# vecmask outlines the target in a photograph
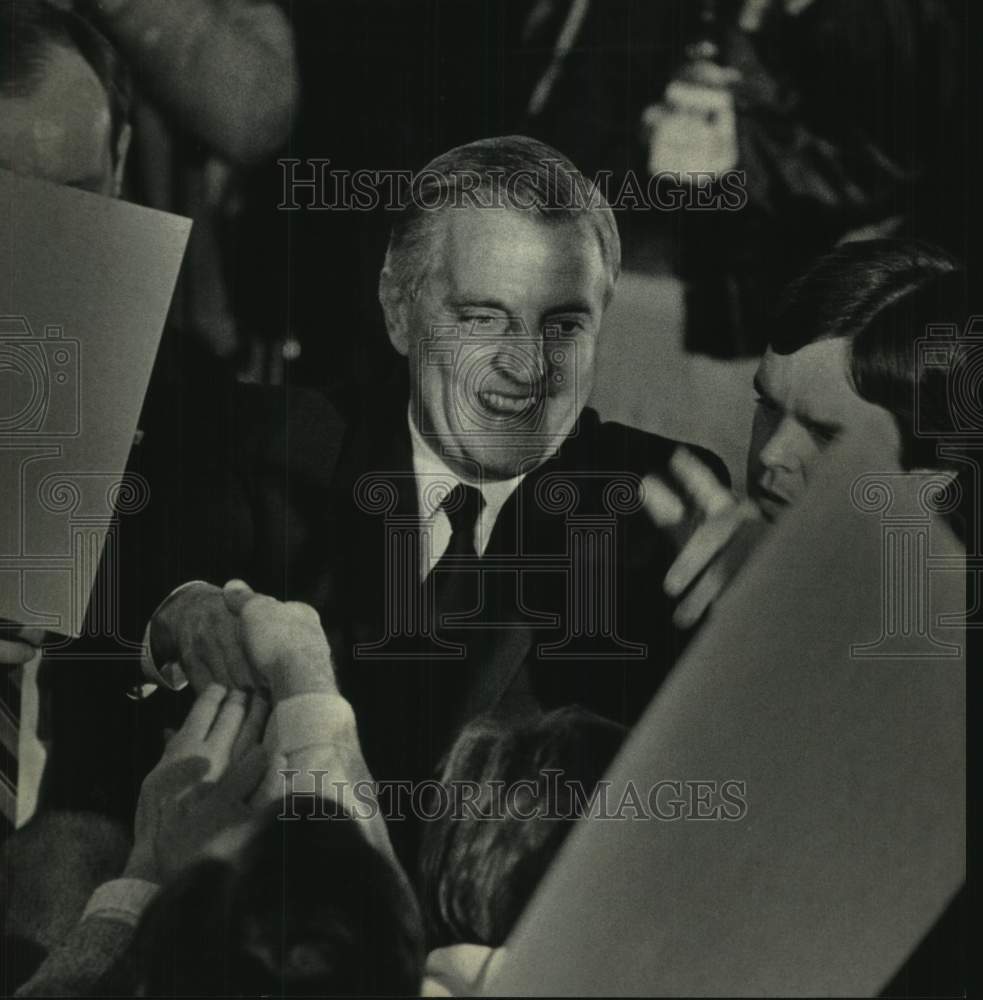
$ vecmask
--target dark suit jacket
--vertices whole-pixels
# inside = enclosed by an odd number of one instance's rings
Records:
[[[466,647],[467,656],[444,658],[413,633],[413,621],[393,613],[394,604],[414,603],[420,573],[413,548],[417,502],[404,389],[395,387],[373,399],[373,410],[345,426],[320,396],[297,395],[289,404],[279,397],[281,429],[242,456],[238,497],[227,518],[238,534],[230,566],[261,590],[311,602],[320,610],[336,656],[341,684],[355,706],[368,763],[379,779],[429,776],[462,722],[480,711],[514,712],[577,702],[629,725],[638,717],[676,659],[686,638],[671,626],[672,604],[662,595],[661,582],[677,550],[671,537],[655,529],[635,498],[640,478],[650,471],[664,474],[674,442],[615,424],[602,423],[595,412],[585,409],[574,432],[556,455],[526,477],[500,512],[482,561],[482,611],[473,627],[441,632],[442,637]],[[703,456],[725,480],[723,464],[705,452]],[[262,426],[277,426],[272,413]]]

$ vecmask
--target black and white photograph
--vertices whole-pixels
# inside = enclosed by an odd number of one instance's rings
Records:
[[[983,39],[974,0],[0,0],[0,997],[969,997],[975,981],[968,832],[978,814],[969,744],[983,614],[983,159]]]

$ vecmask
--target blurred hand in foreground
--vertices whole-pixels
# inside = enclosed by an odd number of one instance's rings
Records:
[[[274,777],[286,760],[276,758],[261,744],[270,707],[260,695],[227,690],[213,683],[199,696],[182,726],[169,741],[158,765],[149,773],[142,786],[136,813],[134,846],[123,876],[163,884],[202,857],[212,840],[236,827],[247,826],[276,792]]]
[[[647,512],[658,528],[677,529],[695,517],[696,527],[682,545],[663,582],[663,588],[668,597],[680,599],[672,618],[677,627],[685,629],[696,625],[744,564],[766,528],[766,524],[756,506],[749,500],[740,500],[698,459],[687,449],[679,447],[670,459],[670,471],[685,493],[686,504],[661,481],[651,476],[645,478],[643,502]]]

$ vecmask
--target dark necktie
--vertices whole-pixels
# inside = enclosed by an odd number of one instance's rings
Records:
[[[434,589],[435,627],[439,633],[454,624],[447,616],[465,614],[477,610],[480,596],[480,580],[477,565],[478,556],[475,541],[475,532],[478,518],[486,503],[478,489],[459,482],[442,501],[441,508],[449,519],[452,531],[446,550],[431,571]]]
[[[434,588],[434,627],[438,637],[459,646],[463,651],[460,661],[444,663],[431,680],[431,700],[436,707],[432,718],[441,720],[445,735],[440,750],[445,750],[451,737],[468,719],[495,706],[511,682],[511,673],[502,674],[500,666],[518,666],[528,647],[528,634],[520,629],[503,629],[493,623],[514,617],[515,613],[503,610],[502,595],[494,583],[495,574],[483,567],[475,542],[475,530],[486,501],[477,489],[459,483],[448,495],[441,506],[451,523],[452,534],[446,550],[432,571]]]

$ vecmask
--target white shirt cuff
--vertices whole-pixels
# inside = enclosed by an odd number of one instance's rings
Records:
[[[331,744],[358,750],[358,744],[356,723],[353,709],[347,700],[337,693],[319,693],[299,693],[276,704],[268,723],[264,742],[272,749],[286,756],[306,748],[318,745]]]
[[[141,879],[121,878],[103,884],[94,891],[87,904],[82,916],[82,920],[92,917],[116,920],[132,927],[136,927],[144,911],[159,891],[159,885]]]
[[[141,657],[141,666],[143,674],[152,683],[178,692],[188,685],[188,680],[178,662],[168,662],[158,668],[151,651],[150,630],[154,618],[173,598],[189,587],[205,583],[204,581],[192,580],[178,586],[158,605],[147,624],[143,635]]]

